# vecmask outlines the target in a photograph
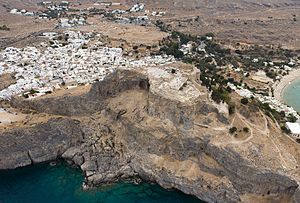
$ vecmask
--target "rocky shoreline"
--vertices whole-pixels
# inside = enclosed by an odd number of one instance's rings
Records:
[[[146,74],[134,71],[122,70],[113,74],[103,81],[95,83],[89,92],[83,95],[75,96],[64,96],[34,100],[24,100],[16,99],[12,100],[12,105],[25,111],[34,111],[37,115],[44,113],[55,116],[46,122],[20,128],[0,130],[0,169],[11,169],[37,163],[54,160],[60,157],[77,166],[85,173],[87,186],[95,186],[138,177],[145,181],[155,182],[166,188],[175,188],[209,202],[246,202],[252,196],[268,202],[300,202],[300,192],[298,186],[299,179],[293,178],[290,174],[255,163],[232,145],[221,145],[217,139],[224,137],[225,131],[215,128],[199,128],[194,123],[206,120],[205,125],[213,125],[212,121],[207,118],[213,118],[217,126],[228,126],[229,122],[227,117],[218,110],[192,81],[185,82],[183,87],[190,91],[199,91],[198,97],[191,97],[188,103],[181,101],[182,88],[170,96],[161,94],[155,88],[156,83],[163,84]],[[261,162],[266,162],[265,157],[257,158]],[[193,79],[193,74],[188,76]]]

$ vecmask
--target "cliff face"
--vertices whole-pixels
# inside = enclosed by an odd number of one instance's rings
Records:
[[[71,119],[63,118],[58,118],[54,119],[50,119],[48,122],[35,125],[31,127],[26,127],[8,130],[0,130],[0,169],[11,169],[45,161],[54,160],[70,147],[70,146],[78,144],[82,138],[82,134],[79,125],[79,121]]]
[[[75,96],[64,96],[44,99],[30,100],[24,100],[17,97],[12,99],[11,104],[14,107],[25,109],[33,110],[41,113],[45,113],[66,116],[82,116],[89,115],[93,113],[98,112],[106,108],[107,104],[106,99],[115,96],[120,92],[132,89],[143,87],[143,83],[146,77],[141,75],[138,78],[137,75],[129,71],[125,71],[119,74],[115,73],[108,76],[108,78],[104,81],[99,82],[92,86],[91,90],[86,94]]]
[[[0,135],[0,169],[13,168],[53,159],[59,156],[77,165],[85,172],[87,185],[94,186],[130,178],[139,177],[144,180],[154,181],[167,188],[175,188],[209,202],[247,202],[251,201],[262,202],[300,202],[298,184],[299,171],[295,168],[285,172],[280,165],[271,165],[280,161],[274,149],[267,146],[271,144],[270,139],[266,139],[264,145],[258,149],[261,156],[256,156],[254,162],[250,156],[255,146],[260,146],[262,134],[256,134],[252,132],[252,138],[241,142],[231,139],[227,132],[231,121],[226,115],[220,113],[216,107],[207,99],[207,93],[189,77],[187,72],[180,72],[175,74],[162,72],[158,75],[141,70],[137,71],[117,71],[103,81],[94,84],[88,93],[77,96],[63,96],[52,98],[22,101],[17,99],[12,101],[13,105],[18,108],[34,110],[40,113],[64,117],[51,119],[47,122],[28,127],[10,130],[1,130]],[[298,152],[288,152],[296,158],[296,166]],[[263,156],[266,150],[271,158]],[[290,142],[290,147],[296,145]],[[182,78],[179,82],[176,78]]]
[[[194,105],[187,109],[178,105],[173,105],[170,100],[167,105],[159,106],[156,116],[158,116],[164,122],[165,119],[173,121],[162,126],[154,122],[145,126],[137,125],[130,120],[123,120],[124,126],[128,126],[124,137],[127,147],[132,150],[130,154],[134,154],[130,164],[134,171],[145,179],[149,179],[157,182],[167,188],[178,188],[186,193],[195,195],[201,199],[210,202],[241,202],[243,194],[255,194],[262,197],[266,196],[277,197],[268,199],[272,203],[275,199],[281,202],[286,202],[286,196],[293,196],[298,186],[296,181],[282,174],[267,168],[262,168],[254,165],[232,148],[228,146],[219,146],[213,143],[214,135],[204,130],[196,130],[193,124],[198,114],[207,114],[206,108],[197,109]],[[215,109],[208,104],[209,113],[214,113]],[[185,116],[179,112],[189,112],[189,116]]]

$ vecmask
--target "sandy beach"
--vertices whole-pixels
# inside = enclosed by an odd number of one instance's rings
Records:
[[[296,69],[291,71],[290,71],[288,75],[284,76],[280,81],[279,83],[275,83],[273,87],[274,89],[274,96],[277,100],[282,101],[283,101],[282,96],[284,90],[289,84],[295,80],[300,79],[300,69]]]

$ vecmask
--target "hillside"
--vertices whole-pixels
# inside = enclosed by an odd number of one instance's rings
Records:
[[[206,90],[196,85],[192,69],[177,69],[178,74],[182,74],[190,78],[183,89],[175,90],[172,86],[175,76],[169,73],[167,69],[156,67],[159,71],[165,71],[164,75],[161,79],[154,71],[143,69],[138,71],[128,70],[119,71],[109,76],[103,81],[94,84],[89,92],[73,96],[67,94],[34,100],[16,100],[12,102],[14,106],[28,112],[35,112],[32,116],[28,115],[25,120],[0,131],[0,169],[13,168],[55,159],[58,155],[78,166],[85,172],[86,182],[90,187],[119,181],[138,176],[144,180],[157,182],[166,188],[176,188],[188,194],[192,194],[203,200],[210,202],[267,202],[299,202],[299,192],[298,186],[300,174],[298,168],[300,150],[297,144],[288,139],[276,129],[274,122],[261,112],[239,107],[235,114],[229,117],[219,111],[215,104],[208,100]],[[240,128],[248,126],[250,132],[237,136],[230,135],[228,129],[232,124]],[[57,109],[57,105],[65,107]]]
[[[165,7],[171,10],[176,9],[180,10],[185,9],[213,9],[224,10],[239,9],[243,9],[254,10],[260,8],[260,9],[269,8],[275,8],[293,6],[299,6],[300,2],[295,0],[253,0],[221,0],[223,1],[217,0],[184,0],[186,1],[178,0],[154,0],[156,1],[148,0],[143,0],[139,1],[135,0],[127,0],[127,3],[131,4],[133,3],[142,2],[153,7]]]
[[[188,0],[184,1],[178,0],[144,0],[140,1],[134,0],[122,0],[117,2],[121,2],[127,8],[138,2],[142,2],[146,4],[146,9],[154,11],[166,11],[166,16],[161,17],[161,20],[172,27],[172,29],[199,35],[211,32],[215,34],[220,40],[229,40],[234,43],[239,42],[261,44],[267,45],[270,44],[290,49],[300,49],[299,35],[300,31],[300,2],[295,0],[252,0],[248,1],[238,0],[231,1],[227,0],[223,1],[211,1],[205,0],[201,1],[195,0]],[[11,15],[7,15],[5,11],[14,8],[24,8],[30,10],[38,10],[37,5],[38,0],[28,0],[22,1],[14,0],[10,1],[6,0],[0,0],[0,24],[11,25]],[[82,4],[94,2],[89,0],[73,0],[69,2],[77,3],[79,2]],[[28,23],[28,29],[31,29],[32,23]],[[88,7],[90,7],[94,4],[89,4]],[[3,33],[5,38],[8,36]],[[22,18],[19,22],[24,21]],[[0,31],[0,39],[2,35]],[[14,38],[10,40],[16,41]],[[157,20],[154,17],[153,21]],[[47,25],[44,26],[48,29]],[[37,31],[37,29],[32,30]]]

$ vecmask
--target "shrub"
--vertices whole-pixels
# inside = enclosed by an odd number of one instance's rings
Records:
[[[9,31],[11,29],[5,25],[2,26],[0,26],[0,30]]]
[[[285,133],[288,133],[286,134],[290,133],[290,130],[285,127],[286,126],[281,126],[281,130]]]
[[[288,122],[296,122],[297,120],[297,118],[295,116],[291,115],[289,115],[288,119],[287,117]]]
[[[28,94],[24,94],[23,92],[22,96],[25,98],[29,98],[29,95]]]
[[[190,41],[197,41],[197,37],[190,35],[182,33],[177,31],[173,31],[171,35],[172,40],[173,39],[177,39],[179,37],[181,44],[186,44]]]
[[[230,115],[234,114],[235,112],[235,105],[233,104],[229,104],[228,109]]]
[[[40,92],[33,89],[32,88],[29,92],[29,94],[33,94],[38,93]]]
[[[244,127],[243,130],[246,134],[247,133],[249,132],[249,128],[248,127]]]
[[[228,86],[227,85],[226,90],[227,92],[232,93],[233,90]]]
[[[235,127],[233,127],[229,129],[229,133],[232,134],[236,132],[237,130],[237,128]]]
[[[247,105],[249,102],[247,98],[242,98],[241,101],[242,104]]]

